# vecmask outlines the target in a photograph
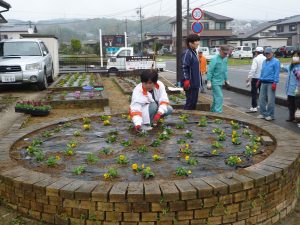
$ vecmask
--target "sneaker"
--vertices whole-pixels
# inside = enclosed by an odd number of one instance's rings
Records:
[[[151,124],[147,125],[149,124],[145,125],[142,125],[142,130],[145,131],[149,131],[153,129],[150,125]]]
[[[257,107],[253,108],[252,106],[250,109],[250,112],[257,112],[258,111]]]
[[[266,118],[262,115],[258,115],[257,118],[260,119],[264,119]]]
[[[265,118],[266,121],[270,121],[275,120],[270,116],[269,116]]]

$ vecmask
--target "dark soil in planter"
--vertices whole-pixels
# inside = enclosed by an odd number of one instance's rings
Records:
[[[134,163],[141,165],[150,166],[155,174],[155,179],[179,179],[183,178],[175,175],[176,167],[183,167],[192,171],[191,177],[197,177],[214,175],[222,172],[235,170],[235,168],[228,166],[225,162],[228,157],[232,155],[241,156],[242,162],[238,167],[246,167],[256,163],[264,159],[271,153],[275,146],[261,146],[254,157],[249,160],[244,155],[245,146],[250,143],[250,139],[242,134],[240,138],[242,145],[233,145],[231,141],[231,135],[232,129],[229,121],[219,124],[214,123],[214,119],[208,119],[208,127],[198,127],[199,117],[191,116],[186,124],[184,129],[175,129],[176,124],[181,122],[176,114],[166,118],[165,124],[171,128],[175,133],[170,136],[170,140],[162,141],[160,146],[156,147],[150,146],[162,131],[162,127],[155,128],[145,137],[138,137],[133,131],[128,129],[132,122],[120,116],[115,116],[110,119],[111,126],[104,126],[100,118],[93,118],[91,124],[91,129],[87,131],[83,131],[83,125],[82,120],[73,122],[67,126],[62,124],[47,128],[43,130],[35,132],[25,137],[25,140],[17,142],[11,152],[11,157],[23,165],[34,170],[55,175],[61,175],[72,178],[77,178],[85,180],[96,180],[103,179],[103,174],[110,168],[118,168],[119,176],[115,181],[143,181],[142,174],[133,172],[130,166]],[[60,155],[62,160],[60,166],[54,169],[49,170],[45,162],[38,162],[31,156],[27,154],[26,147],[30,145],[33,139],[40,139],[44,141],[40,148],[46,156],[53,155]],[[178,152],[183,146],[177,143],[178,139],[185,138],[186,129],[193,131],[193,137],[185,140],[190,145],[191,151],[190,158],[194,158],[198,160],[198,164],[194,166],[188,165],[184,158],[185,154]],[[212,155],[211,150],[216,149],[211,146],[213,141],[217,139],[217,135],[211,131],[215,128],[219,128],[225,131],[226,137],[226,141],[220,142],[224,146],[218,150],[219,155]],[[63,152],[66,148],[67,144],[72,140],[76,140],[79,145],[75,148],[76,154],[71,157],[64,156]],[[92,153],[100,159],[96,164],[87,164],[86,159],[88,153]],[[110,144],[106,142],[110,132],[118,131],[117,142]],[[129,164],[125,165],[121,165],[117,164],[116,159],[122,154],[128,157]],[[81,165],[85,166],[86,171],[83,175],[78,176],[73,173],[73,169]],[[132,146],[124,147],[120,144],[125,138],[133,142]],[[141,145],[146,145],[149,150],[145,153],[138,153],[137,150]],[[249,130],[254,136],[265,135],[261,130]],[[152,156],[157,153],[162,157],[162,161],[154,162]],[[114,151],[108,155],[102,153],[103,148],[109,148]],[[46,138],[42,136],[43,131],[48,131],[52,134],[51,137]],[[73,135],[75,131],[80,131],[82,136],[76,137]],[[241,135],[244,124],[241,124],[241,129],[237,131]]]

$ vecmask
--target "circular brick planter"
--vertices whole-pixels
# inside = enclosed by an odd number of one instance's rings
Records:
[[[41,129],[52,124],[42,124],[11,134],[0,141],[0,195],[5,201],[7,205],[17,210],[24,215],[53,224],[144,225],[165,225],[172,224],[185,225],[230,224],[235,225],[258,224],[271,224],[286,216],[295,206],[297,199],[297,184],[299,176],[299,165],[298,160],[300,152],[300,141],[297,135],[270,123],[260,120],[246,119],[237,114],[234,119],[245,123],[268,132],[276,142],[276,149],[267,159],[247,168],[214,176],[173,181],[163,180],[157,180],[141,182],[123,182],[115,183],[109,182],[85,181],[61,177],[54,178],[47,174],[38,173],[22,167],[10,160],[9,153],[10,149],[14,143],[30,132]],[[216,114],[195,112],[194,115],[204,115],[216,118]],[[221,119],[232,119],[226,116]]]

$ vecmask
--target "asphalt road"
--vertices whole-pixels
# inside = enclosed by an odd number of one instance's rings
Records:
[[[231,91],[225,90],[223,90],[224,96],[224,104],[225,104],[234,108],[242,112],[248,112],[251,105],[251,97],[236,93]],[[286,119],[288,119],[288,110],[286,107],[277,105],[275,107],[275,120],[271,122],[274,123],[289,130],[293,131],[300,134],[300,128],[296,125],[298,124],[286,122]],[[161,73],[161,76],[163,76],[169,80],[174,84],[176,83],[176,74],[177,73],[168,71],[166,72]],[[252,113],[249,115],[252,115],[255,120],[257,115],[258,117],[258,113]],[[211,91],[207,91],[206,96],[210,97],[211,99]],[[173,64],[173,62],[171,63],[167,63],[169,64]],[[245,81],[243,81],[244,85]]]
[[[250,87],[246,87],[246,80],[251,66],[249,65],[242,65],[240,66],[229,66],[228,69],[228,75],[231,86],[236,87],[247,90],[250,90]],[[276,94],[276,96],[283,98],[286,98],[285,91],[284,87],[287,74],[285,73],[281,73],[280,76],[280,81],[277,87]],[[176,71],[176,61],[174,60],[172,61],[166,61],[166,67],[167,71],[174,72]]]

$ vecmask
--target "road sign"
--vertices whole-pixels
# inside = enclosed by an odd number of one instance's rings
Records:
[[[102,44],[104,48],[115,47],[124,47],[125,45],[125,35],[102,35]]]
[[[192,31],[197,34],[201,33],[203,31],[203,27],[204,28],[202,23],[198,22],[194,22],[192,25]]]
[[[192,11],[192,15],[193,19],[197,21],[201,19],[203,17],[204,13],[200,8],[194,8]]]

